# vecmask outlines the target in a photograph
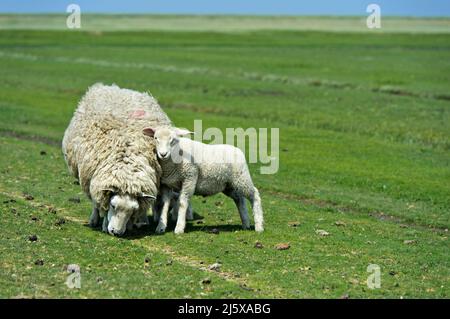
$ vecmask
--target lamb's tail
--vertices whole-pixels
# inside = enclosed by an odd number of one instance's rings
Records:
[[[258,189],[254,186],[254,194],[252,200],[252,209],[254,217],[255,225],[255,231],[260,232],[264,231],[264,221],[261,200]]]

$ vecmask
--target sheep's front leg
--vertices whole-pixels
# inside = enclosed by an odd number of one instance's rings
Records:
[[[111,208],[108,212],[102,211],[100,211],[100,216],[104,217],[103,218],[102,231],[106,233],[108,233],[108,228],[109,220],[111,216],[109,215],[113,214],[109,212],[111,212]]]
[[[189,206],[190,199],[194,193],[197,180],[196,178],[184,182],[181,189],[179,199],[177,223],[175,230],[175,234],[180,234],[184,233],[185,228],[186,224],[186,213]]]
[[[89,219],[89,226],[95,228],[93,227],[97,227],[99,225],[99,221],[100,217],[99,214],[99,210],[95,202],[93,202],[92,212]]]
[[[108,217],[105,215],[103,218],[102,231],[106,233],[108,233]]]
[[[161,212],[159,218],[159,222],[157,227],[155,231],[157,233],[164,233],[168,223],[168,214],[170,203],[171,198],[170,197],[170,190],[166,187],[163,186],[161,189],[162,207]]]

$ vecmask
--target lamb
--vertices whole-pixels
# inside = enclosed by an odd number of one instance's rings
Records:
[[[147,211],[153,204],[158,192],[161,169],[154,152],[155,146],[154,142],[142,135],[142,130],[150,123],[156,126],[171,126],[171,122],[153,97],[147,94],[126,89],[122,89],[115,85],[109,86],[98,83],[89,88],[81,100],[64,135],[62,146],[63,154],[69,169],[73,176],[78,179],[83,190],[92,202],[93,206],[90,222],[90,226],[98,226],[99,218],[103,216],[103,229],[113,235],[122,235],[133,223],[138,224],[147,223]]]
[[[176,222],[177,218],[177,214],[179,207],[178,205],[179,193],[172,190],[169,190],[163,193],[166,198],[164,201],[161,194],[158,195],[155,205],[153,207],[153,216],[154,222],[159,222],[161,213],[163,209],[164,203],[170,206],[167,208],[171,215],[174,222]],[[193,213],[193,209],[190,203],[189,204],[187,210],[186,216],[187,220],[193,220],[194,218]],[[156,233],[161,233],[161,229],[157,228]]]
[[[162,169],[161,186],[162,199],[165,203],[162,210],[159,223],[156,232],[164,232],[167,224],[168,201],[171,197],[167,195],[171,188],[179,192],[179,205],[177,222],[174,234],[183,234],[186,224],[186,212],[192,195],[210,196],[222,192],[233,199],[239,211],[242,223],[244,229],[250,229],[250,224],[245,199],[246,198],[251,202],[255,223],[255,229],[258,233],[263,231],[263,214],[259,192],[253,184],[243,152],[239,149],[231,145],[208,145],[182,137],[191,133],[186,130],[176,128],[164,127],[160,128],[144,128],[144,134],[155,139],[157,156]]]

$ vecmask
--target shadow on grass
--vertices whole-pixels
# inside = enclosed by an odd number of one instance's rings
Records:
[[[204,219],[201,215],[194,214],[194,221],[188,221],[186,225],[185,233],[194,232],[203,232],[213,234],[218,234],[221,232],[232,232],[242,230],[242,224],[226,225],[207,225],[197,224],[198,220]],[[157,222],[153,221],[153,217],[149,217],[150,224],[139,228],[133,228],[130,232],[128,229],[123,236],[120,236],[125,239],[138,239],[143,238],[149,236],[164,236],[164,234],[156,234],[155,230],[157,226]],[[176,223],[169,218],[169,223],[166,230],[166,233],[174,231]],[[88,225],[89,224],[84,224],[84,226],[89,228],[94,231],[102,233],[102,227],[100,226],[93,228]]]

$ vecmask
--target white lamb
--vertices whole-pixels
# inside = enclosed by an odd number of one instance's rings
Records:
[[[258,233],[263,231],[263,213],[259,193],[253,184],[243,152],[239,149],[230,145],[209,145],[181,137],[190,133],[189,131],[175,128],[162,127],[157,129],[149,128],[144,129],[144,134],[154,138],[156,146],[157,156],[162,169],[161,186],[162,198],[166,203],[163,207],[156,232],[164,232],[167,225],[168,205],[167,201],[171,199],[167,194],[171,189],[179,191],[179,205],[177,222],[175,230],[175,234],[183,233],[186,225],[186,214],[191,196],[196,195],[209,196],[222,192],[233,199],[239,211],[244,230],[250,228],[250,223],[246,206],[245,197],[251,202],[255,223],[255,229]]]

